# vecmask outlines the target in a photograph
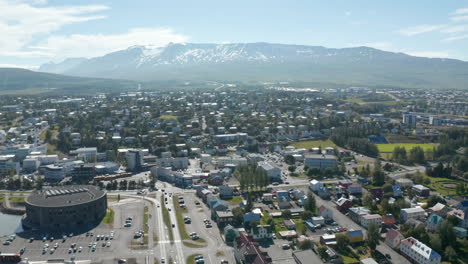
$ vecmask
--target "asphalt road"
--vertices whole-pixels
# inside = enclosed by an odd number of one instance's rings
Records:
[[[314,194],[316,199],[317,207],[323,205],[328,208],[330,208],[333,212],[333,217],[335,221],[338,225],[343,226],[348,228],[348,230],[352,229],[356,230],[360,229],[363,230],[363,233],[366,234],[366,229],[354,222],[348,217],[336,209],[336,205],[331,201],[321,199],[320,197]],[[384,254],[389,254],[391,257],[391,262],[397,264],[401,263],[410,264],[408,260],[396,252],[383,242],[381,242],[377,249]]]

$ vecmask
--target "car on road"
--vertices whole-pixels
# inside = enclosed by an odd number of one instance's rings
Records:
[[[161,260],[161,264],[165,264],[165,258],[162,257]]]
[[[127,262],[127,260],[125,259],[119,259],[118,262],[119,264],[123,264]]]
[[[286,250],[290,248],[290,245],[288,244],[282,244],[282,249],[285,249]]]
[[[385,254],[385,256],[386,258],[391,259],[391,255],[389,254]]]
[[[175,228],[175,224],[172,224],[172,228]]]
[[[273,182],[272,185],[275,186],[279,185],[279,183],[277,182]]]

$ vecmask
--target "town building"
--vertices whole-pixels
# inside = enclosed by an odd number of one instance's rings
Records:
[[[258,163],[258,168],[262,171],[266,173],[268,177],[271,182],[277,182],[281,181],[281,169],[277,166],[274,164],[270,162],[264,162],[264,161]]]
[[[267,252],[260,251],[258,243],[254,241],[252,236],[248,236],[245,232],[240,232],[234,243],[234,255],[237,263],[241,263],[264,264],[268,264],[273,263],[272,259]]]
[[[369,214],[367,215],[363,215],[361,218],[361,225],[366,228],[368,228],[370,224],[374,224],[378,226],[381,226],[382,222],[382,216],[378,214]]]
[[[394,229],[388,229],[388,230],[386,234],[385,243],[389,246],[394,249],[398,249],[400,247],[400,243],[403,238],[404,240],[404,237],[398,230]]]
[[[403,123],[410,127],[416,127],[417,122],[417,118],[415,114],[409,113],[403,113],[402,120],[403,118]]]
[[[86,185],[71,185],[69,186],[56,187],[33,192],[26,200],[26,216],[22,222],[24,227],[28,229],[50,230],[56,232],[67,230],[73,230],[79,228],[92,228],[95,224],[99,223],[106,214],[107,206],[107,196],[105,191],[100,190],[94,186]]]
[[[441,255],[431,248],[423,243],[412,237],[410,237],[401,241],[400,246],[400,252],[412,262],[418,264],[437,264],[441,262]]]
[[[309,167],[310,168],[314,168],[312,167],[323,169],[321,170],[328,168],[334,168],[336,165],[336,156],[332,155],[318,154],[306,154],[305,157],[304,161],[304,165]]]
[[[412,208],[405,208],[400,210],[400,220],[403,222],[408,220],[409,219],[415,219],[420,220],[425,218],[425,210],[420,207],[416,207]]]
[[[412,188],[412,189],[417,195],[427,197],[425,196],[429,196],[430,192],[430,189],[422,185],[414,185]]]
[[[256,241],[269,240],[273,238],[273,231],[270,225],[258,225],[253,227],[252,227],[251,231],[253,239]]]

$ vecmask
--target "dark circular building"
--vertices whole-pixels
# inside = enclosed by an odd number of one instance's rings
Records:
[[[107,206],[107,196],[105,191],[100,190],[94,186],[88,185],[73,185],[67,186],[55,187],[34,192],[26,199],[26,215],[23,221],[23,227],[30,229],[66,229],[85,228],[100,222],[106,214]]]

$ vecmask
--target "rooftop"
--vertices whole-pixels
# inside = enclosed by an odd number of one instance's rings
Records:
[[[93,186],[87,185],[72,185],[68,186],[56,187],[34,192],[26,199],[26,202],[31,205],[37,206],[48,207],[58,207],[71,206],[80,204],[99,199],[106,194],[104,191],[100,190]]]

